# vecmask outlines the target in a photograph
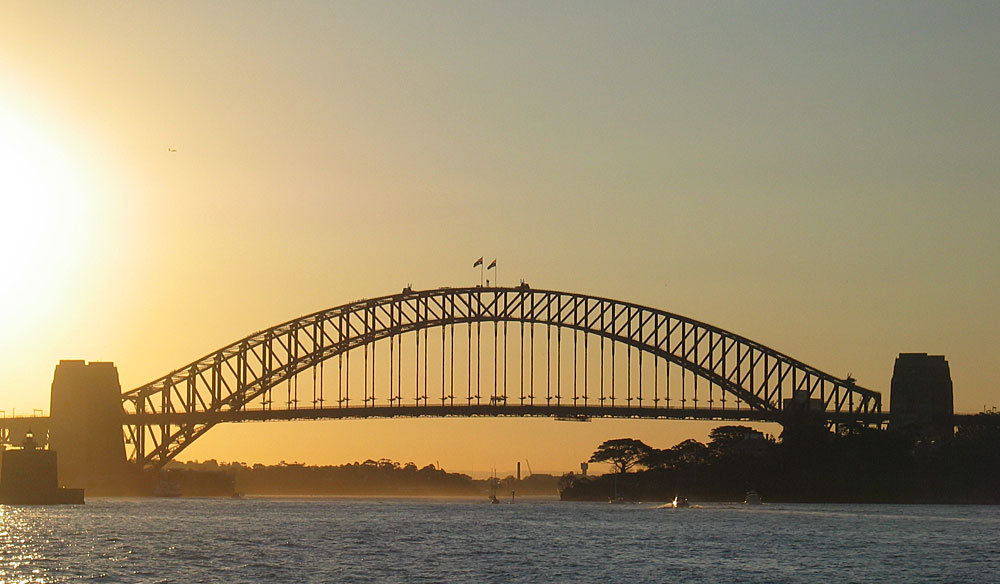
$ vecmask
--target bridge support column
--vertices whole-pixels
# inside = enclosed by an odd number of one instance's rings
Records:
[[[902,353],[896,358],[891,384],[890,404],[892,417],[889,428],[913,432],[922,437],[933,440],[948,439],[953,435],[953,389],[949,365],[943,356],[934,356],[923,353]]]
[[[131,484],[130,475],[127,471],[122,426],[121,388],[116,367],[111,362],[92,362],[88,364],[81,360],[62,360],[55,369],[50,398],[49,448],[58,453],[58,474],[61,485],[86,489],[88,495],[112,495],[129,493]]]

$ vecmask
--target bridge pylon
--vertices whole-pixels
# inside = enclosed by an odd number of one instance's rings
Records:
[[[59,481],[62,485],[85,489],[89,495],[114,494],[125,494],[130,491],[131,477],[126,463],[122,423],[123,414],[120,383],[116,367],[110,362],[86,362],[82,360],[61,360],[55,369],[51,391],[49,430],[49,448],[57,452]]]
[[[891,384],[891,401],[893,409],[892,428],[911,432],[932,440],[949,439],[954,433],[954,410],[953,385],[948,362],[943,355],[929,355],[925,353],[900,353],[895,362]]]

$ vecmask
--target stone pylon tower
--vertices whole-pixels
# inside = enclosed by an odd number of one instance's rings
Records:
[[[907,430],[932,440],[949,439],[953,434],[953,389],[949,365],[944,356],[921,353],[901,353],[896,360],[892,377],[890,402],[892,418],[889,426],[895,429]]]
[[[59,484],[66,486],[86,489],[88,494],[123,494],[128,490],[122,420],[121,389],[116,367],[111,362],[92,362],[88,364],[81,360],[61,360],[55,370],[51,391],[49,439],[49,448],[57,452]]]

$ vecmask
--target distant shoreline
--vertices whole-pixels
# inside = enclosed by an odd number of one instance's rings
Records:
[[[430,465],[420,468],[411,463],[402,464],[386,459],[380,459],[334,466],[309,466],[299,463],[271,465],[235,463],[219,463],[213,460],[202,462],[173,462],[160,472],[156,482],[168,485],[185,496],[232,496],[237,494],[245,496],[403,498],[485,498],[494,493],[501,500],[510,498],[511,490],[518,497],[558,497],[558,476],[543,474],[533,474],[519,480],[513,476],[478,480],[464,474],[448,472]]]

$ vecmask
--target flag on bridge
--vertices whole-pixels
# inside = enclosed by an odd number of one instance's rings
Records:
[[[497,265],[497,261],[495,258],[487,267],[486,269],[492,269],[496,267]]]
[[[473,265],[474,268],[483,264],[484,259],[485,258],[481,257],[475,261]]]

